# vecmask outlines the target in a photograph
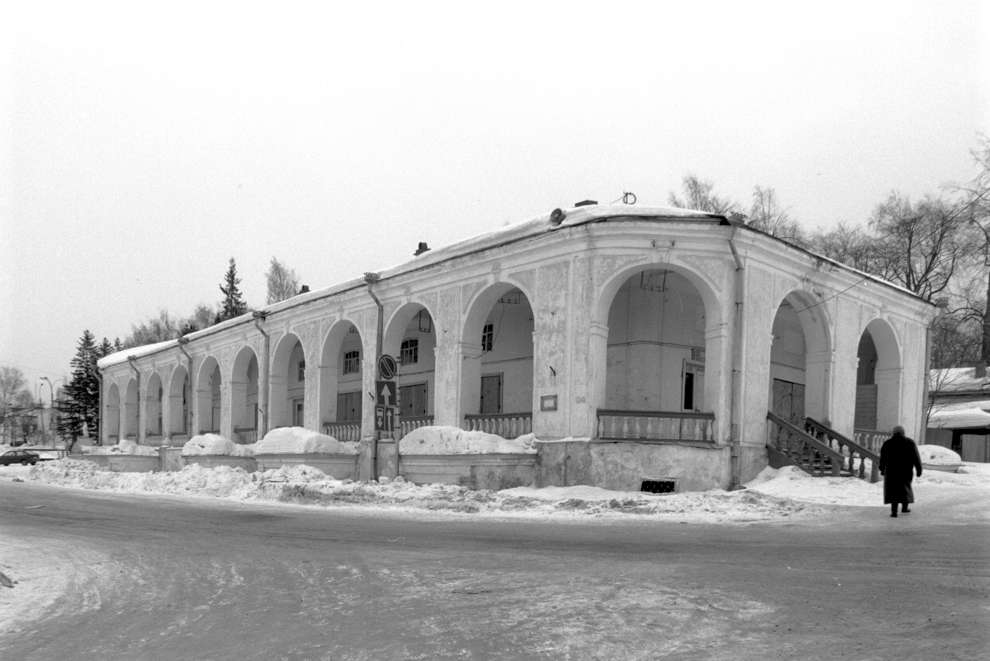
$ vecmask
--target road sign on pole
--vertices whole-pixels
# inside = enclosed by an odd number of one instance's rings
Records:
[[[397,406],[397,398],[396,381],[376,381],[376,402],[377,406],[383,406],[392,407]]]
[[[389,406],[375,406],[375,430],[382,432],[394,432],[398,427],[398,408]]]
[[[387,381],[393,380],[397,373],[397,362],[394,357],[388,354],[382,354],[378,361],[378,366],[380,378]]]

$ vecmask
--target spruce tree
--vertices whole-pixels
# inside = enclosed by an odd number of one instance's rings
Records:
[[[224,283],[219,286],[220,290],[224,294],[224,298],[221,302],[216,321],[219,322],[242,315],[247,311],[247,305],[238,286],[241,280],[237,275],[236,263],[232,256],[229,261],[229,265],[224,277]]]
[[[97,373],[97,361],[104,348],[109,348],[110,344],[104,337],[103,346],[97,346],[93,334],[87,329],[83,333],[77,345],[76,356],[71,360],[72,376],[66,387],[64,400],[60,404],[60,420],[58,429],[61,436],[68,441],[70,449],[85,429],[91,436],[97,433],[100,413],[99,408],[99,381]]]

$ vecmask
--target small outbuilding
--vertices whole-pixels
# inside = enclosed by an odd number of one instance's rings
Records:
[[[964,461],[981,462],[990,462],[990,378],[987,374],[986,366],[979,365],[971,367],[962,367],[930,370],[930,406],[927,418],[926,442],[950,448],[961,456]]]

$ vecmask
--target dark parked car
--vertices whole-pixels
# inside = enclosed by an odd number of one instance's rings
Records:
[[[10,450],[0,455],[0,465],[21,464],[36,464],[39,460],[39,456],[37,453],[25,450]]]

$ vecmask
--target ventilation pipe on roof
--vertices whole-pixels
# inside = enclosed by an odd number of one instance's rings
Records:
[[[137,428],[135,431],[135,439],[140,445],[143,435],[143,421],[141,401],[142,397],[141,384],[141,374],[135,364],[137,359],[134,355],[130,355],[126,358],[136,376],[137,390],[137,401],[138,413]]]
[[[416,251],[414,252],[414,256],[418,256],[430,250],[429,245],[425,242],[419,242]]]
[[[741,477],[741,428],[743,397],[743,385],[742,372],[744,364],[743,356],[745,351],[744,318],[745,268],[733,241],[739,228],[734,224],[728,240],[730,249],[735,265],[734,289],[735,293],[735,312],[733,321],[732,344],[731,354],[732,358],[730,393],[730,418],[729,433],[730,455],[730,489],[740,489]]]
[[[376,349],[375,364],[376,376],[380,376],[377,371],[383,349],[383,305],[373,290],[373,285],[380,280],[380,274],[375,272],[365,272],[364,277],[367,287],[367,291],[377,306]],[[371,479],[377,482],[378,476],[378,432],[377,428],[373,434],[372,453]]]
[[[257,422],[258,428],[258,440],[262,439],[267,432],[268,418],[267,414],[269,395],[270,348],[270,337],[260,323],[266,320],[267,313],[263,311],[254,311],[252,315],[255,327],[263,337],[263,359],[259,376],[259,418]]]

